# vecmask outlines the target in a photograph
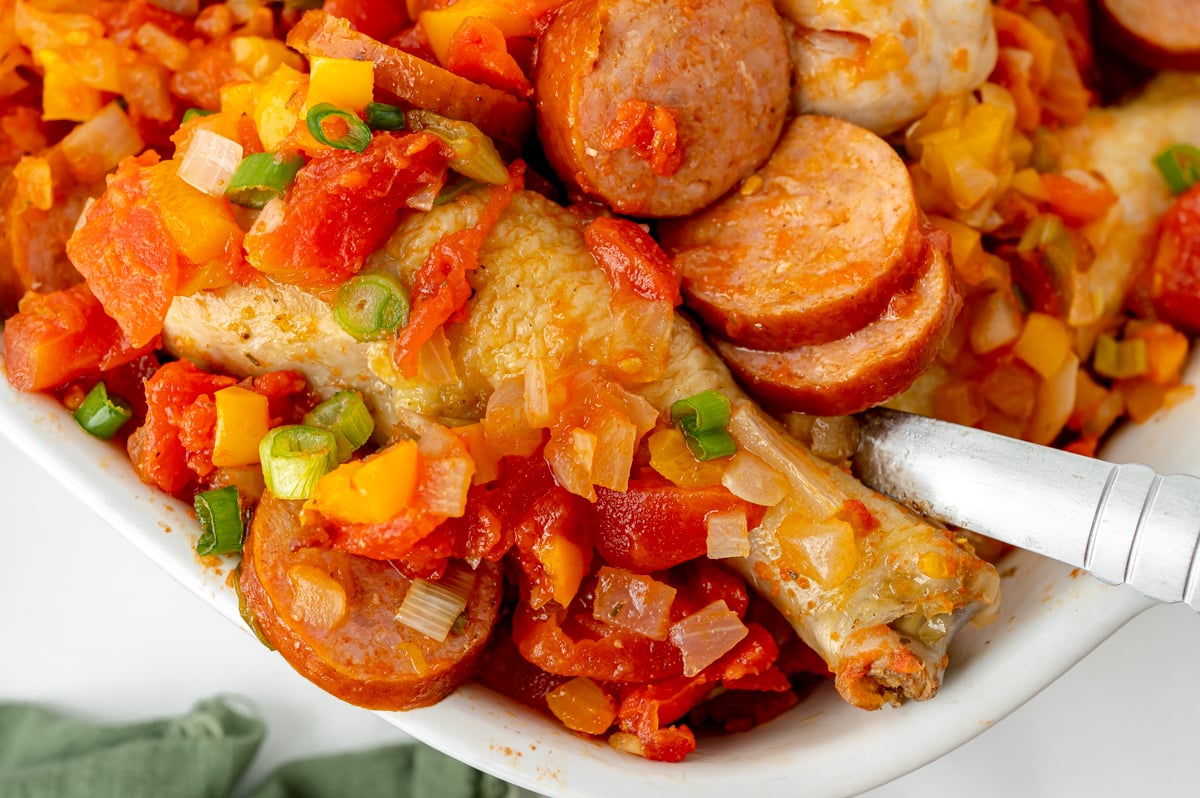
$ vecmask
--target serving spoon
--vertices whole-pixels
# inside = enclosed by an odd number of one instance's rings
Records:
[[[860,440],[852,465],[863,483],[933,518],[1084,569],[1108,584],[1126,583],[1155,600],[1185,603],[1200,611],[1200,477],[1181,474],[1164,476],[1140,464],[1115,464],[948,422],[878,407],[860,414]]]

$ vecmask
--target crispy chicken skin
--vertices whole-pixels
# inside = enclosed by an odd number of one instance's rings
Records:
[[[727,561],[769,598],[837,675],[837,688],[850,703],[869,709],[906,698],[925,699],[936,693],[946,662],[945,649],[960,623],[998,599],[996,571],[949,536],[861,485],[845,471],[814,458],[750,403],[691,323],[677,315],[672,330],[663,330],[664,351],[638,374],[612,375],[664,412],[675,400],[712,387],[726,394],[737,406],[732,429],[740,445],[787,474],[793,489],[752,534],[752,553],[747,559]],[[421,385],[397,377],[379,345],[360,344],[330,328],[329,310],[318,301],[265,299],[279,287],[224,288],[217,301],[204,295],[177,299],[166,322],[165,344],[177,354],[245,374],[286,366],[304,371],[319,392],[327,393],[343,385],[358,387],[370,400],[383,425],[411,410],[431,417],[478,418],[490,392],[506,379],[520,375],[531,357],[553,365],[584,362],[604,367],[620,349],[630,321],[611,311],[612,288],[584,245],[580,218],[532,192],[518,194],[480,252],[481,268],[470,276],[475,291],[468,319],[445,328],[458,373],[457,383],[440,386]],[[824,586],[795,574],[775,537],[790,512],[835,510],[849,500],[858,500],[879,524],[858,534],[859,559],[851,572]],[[431,246],[443,233],[472,224],[482,204],[477,198],[467,198],[404,221],[372,264],[409,280]],[[259,312],[268,301],[275,313]]]
[[[821,113],[849,120],[882,135],[893,132],[922,115],[935,100],[975,89],[986,80],[997,59],[997,43],[991,19],[991,3],[987,0],[789,0],[776,0],[776,8],[790,24],[790,44],[795,73],[792,105],[795,111]]]

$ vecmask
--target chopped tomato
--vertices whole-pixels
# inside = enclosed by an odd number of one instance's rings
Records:
[[[628,99],[618,108],[616,117],[607,125],[601,140],[601,147],[608,151],[629,148],[640,158],[649,162],[652,170],[656,175],[668,177],[677,172],[682,163],[685,153],[683,145],[679,142],[677,112],[668,107],[649,103],[636,99]]]
[[[378,41],[386,41],[400,30],[408,20],[404,4],[393,0],[325,0],[322,8],[326,13],[348,20],[354,29]]]
[[[1162,219],[1157,247],[1150,270],[1150,290],[1153,307],[1159,318],[1191,334],[1200,333],[1200,184],[1178,198]]]
[[[15,388],[25,391],[37,391],[60,386],[74,378],[112,368],[136,359],[151,349],[156,339],[143,346],[135,346],[107,314],[86,284],[80,284],[46,294],[30,292],[21,300],[18,313],[6,321],[3,331],[4,354],[8,379]]]
[[[466,17],[451,36],[445,66],[448,70],[468,79],[522,97],[532,97],[533,86],[509,51],[504,34],[493,21],[477,17]]]
[[[233,377],[206,373],[187,361],[177,361],[163,365],[146,383],[147,413],[145,423],[129,438],[129,451],[134,467],[142,481],[155,486],[170,494],[178,494],[197,479],[213,471],[211,456],[216,420],[214,392],[237,383]]]
[[[558,486],[554,486],[533,502],[525,518],[515,527],[516,561],[522,573],[520,584],[523,599],[536,609],[553,600],[563,607],[571,602],[590,566],[593,552],[587,502]]]
[[[631,479],[626,493],[597,487],[597,500],[593,508],[595,545],[608,564],[641,573],[659,570],[705,555],[707,550],[706,516],[710,513],[741,509],[746,512],[749,526],[756,526],[762,516],[762,508],[743,501],[721,486],[698,489],[681,489],[666,480],[648,479]]]
[[[583,232],[589,250],[618,294],[630,292],[644,299],[655,301],[667,301],[677,307],[681,302],[680,277],[669,258],[647,232],[629,220],[611,217],[601,217],[594,220]]]
[[[247,257],[256,268],[279,280],[311,288],[328,288],[338,285],[361,269],[367,257],[393,229],[399,212],[415,197],[439,188],[445,178],[445,158],[438,140],[427,133],[398,135],[378,133],[362,153],[333,148],[319,152],[299,172],[283,206],[282,218],[272,229],[257,225],[245,238]]]
[[[419,351],[435,332],[464,309],[472,290],[466,274],[479,267],[479,250],[516,192],[522,190],[525,165],[519,160],[510,165],[508,183],[491,188],[488,199],[474,227],[447,234],[434,245],[415,278],[412,295],[412,305],[409,320],[397,335],[392,356],[401,374],[410,377],[416,376]]]

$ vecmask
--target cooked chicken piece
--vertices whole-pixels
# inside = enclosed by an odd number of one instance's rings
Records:
[[[677,316],[672,330],[663,332],[670,350],[634,378],[609,371],[663,413],[674,400],[714,387],[738,404],[732,428],[738,443],[789,477],[793,490],[753,532],[751,557],[729,562],[761,589],[837,674],[838,689],[849,702],[870,709],[905,698],[926,699],[936,692],[944,670],[946,647],[961,622],[998,599],[997,573],[951,537],[861,485],[843,470],[817,460],[782,432],[747,400],[721,362],[688,322]],[[445,328],[459,377],[453,385],[432,388],[397,378],[378,345],[357,344],[338,330],[323,302],[290,289],[229,287],[215,295],[178,299],[168,317],[166,344],[175,352],[245,374],[284,366],[304,371],[320,393],[351,385],[369,394],[380,422],[391,423],[400,407],[432,416],[478,417],[490,392],[536,357],[552,368],[582,361],[605,367],[621,349],[627,327],[611,309],[612,289],[584,245],[581,220],[535,193],[518,194],[480,252],[481,268],[469,276],[475,291],[468,320]],[[482,203],[475,197],[405,220],[373,263],[409,280],[435,241],[445,232],[473,225]],[[838,573],[810,579],[780,544],[781,538],[832,533],[851,543]],[[857,518],[856,533],[841,516],[848,511]]]
[[[1106,218],[1092,224],[1084,231],[1097,255],[1089,270],[1081,274],[1074,290],[1068,321],[1075,326],[1084,326],[1117,313],[1131,283],[1152,258],[1159,219],[1175,200],[1153,163],[1154,156],[1175,143],[1200,144],[1200,74],[1163,73],[1150,83],[1140,97],[1124,106],[1092,109],[1083,124],[1063,131],[1063,169],[1095,170],[1105,177],[1119,198],[1117,206]]]
[[[924,114],[935,100],[973,90],[984,82],[996,63],[997,47],[989,0],[848,0],[840,3],[821,0],[776,0],[777,9],[791,23],[790,42],[795,71],[793,106],[797,112],[814,112],[840,117],[884,135],[895,131]]]

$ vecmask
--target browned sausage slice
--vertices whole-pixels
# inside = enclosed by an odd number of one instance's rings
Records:
[[[883,402],[905,389],[929,366],[947,337],[961,304],[948,256],[940,248],[930,245],[924,267],[912,286],[894,296],[883,315],[864,328],[836,341],[775,352],[749,349],[717,341],[718,351],[753,394],[768,404],[817,415],[845,415]]]
[[[1120,50],[1134,60],[1151,67],[1173,69],[1200,69],[1200,16],[1194,0],[1101,0],[1100,5],[1104,32]]]
[[[664,248],[674,255],[687,301],[720,336],[745,346],[778,349],[837,340],[879,317],[892,295],[912,278],[921,264],[924,236],[921,230],[921,216],[906,166],[889,144],[865,128],[831,117],[810,115],[793,119],[766,165],[744,183],[742,188],[693,218],[659,225]]]
[[[497,564],[482,561],[474,577],[474,586],[465,611],[466,625],[440,643],[396,621],[395,614],[413,582],[390,563],[309,545],[298,515],[301,503],[278,500],[267,493],[259,504],[244,548],[239,585],[246,607],[262,634],[298,672],[332,694],[351,703],[374,709],[401,710],[434,704],[472,675],[496,620],[501,594],[501,572]]]
[[[320,56],[372,61],[375,65],[375,81],[377,88],[417,108],[432,110],[455,119],[471,122],[492,138],[501,149],[511,153],[520,152],[532,127],[532,108],[528,102],[499,90],[465,79],[443,68],[401,50],[388,46],[352,29],[346,20],[318,10],[308,12],[288,33],[287,43],[307,57]]]
[[[561,178],[574,188],[628,215],[659,217],[685,215],[709,204],[766,160],[783,127],[790,94],[790,59],[782,22],[768,0],[573,0],[562,7],[539,40],[534,75],[538,131],[549,160]],[[627,103],[638,101],[673,114],[682,160],[670,174],[657,174],[651,160],[629,147],[605,148],[605,135]]]

